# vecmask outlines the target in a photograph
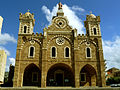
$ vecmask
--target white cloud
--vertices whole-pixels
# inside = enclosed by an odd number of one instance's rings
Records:
[[[107,64],[107,69],[114,67],[119,68],[120,68],[120,52],[119,54],[120,50],[120,36],[117,36],[114,41],[111,41],[103,40],[103,46],[104,56],[107,61],[106,60]],[[86,11],[84,9],[77,6],[68,7],[65,3],[63,6],[64,15],[67,16],[67,17],[69,21],[69,26],[70,24],[73,28],[77,28],[78,32],[78,34],[84,33],[83,30],[84,26],[81,19],[76,15],[77,10],[79,13],[84,12]],[[47,19],[50,25],[53,16],[56,16],[57,11],[58,7],[57,5],[53,7],[52,11],[45,6],[42,7],[42,9],[46,16],[46,20]]]
[[[9,72],[9,66],[6,65],[5,71]]]
[[[82,8],[81,8],[78,6],[72,6],[72,10],[83,12],[86,10]]]
[[[3,34],[1,34],[0,37],[0,44],[3,45],[8,44],[6,43],[10,42],[16,43],[17,42],[15,38],[12,36],[11,36],[7,33]]]
[[[15,66],[15,58],[9,58],[10,63]]]
[[[6,54],[9,56],[10,56],[10,52],[5,48],[2,46],[0,46],[0,50],[5,50]]]
[[[113,41],[111,41],[103,40],[103,45],[104,57],[107,61],[106,60],[107,65],[107,69],[114,67],[119,68],[120,70],[120,36],[116,36],[115,40]]]
[[[72,27],[77,29],[78,30],[78,34],[82,34],[85,32],[83,31],[84,25],[82,24],[82,20],[77,16],[74,10],[75,10],[76,9],[77,11],[79,9],[80,11],[80,8],[77,6],[73,6],[72,8],[67,6],[65,3],[63,6],[63,10],[65,17],[66,15],[69,22],[69,25],[72,26]],[[56,15],[58,9],[58,5],[54,6],[51,12],[50,9],[49,9],[45,6],[42,7],[43,12],[46,14],[46,18],[48,21],[50,25],[53,16],[57,16]],[[83,9],[81,7],[81,11],[85,9]],[[74,9],[73,11],[72,9]]]

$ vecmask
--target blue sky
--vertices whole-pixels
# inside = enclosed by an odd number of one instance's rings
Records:
[[[16,50],[18,34],[19,26],[19,13],[25,13],[29,9],[31,13],[34,13],[35,17],[35,23],[34,32],[39,32],[37,33],[43,32],[43,28],[48,25],[50,24],[50,22],[52,15],[54,15],[55,12],[57,8],[57,6],[56,6],[59,2],[60,1],[62,2],[66,12],[66,16],[68,13],[69,17],[73,18],[72,17],[69,13],[71,12],[77,19],[76,19],[78,26],[73,25],[73,23],[70,24],[72,25],[80,31],[86,32],[85,31],[84,27],[83,29],[84,21],[86,19],[86,15],[91,11],[96,15],[101,17],[101,29],[103,41],[104,56],[107,61],[107,68],[116,67],[120,69],[120,53],[119,55],[120,47],[120,10],[119,12],[120,6],[120,0],[76,0],[32,0],[1,0],[0,7],[0,16],[2,16],[4,20],[3,19],[2,33],[0,37],[0,49],[4,49],[7,53],[8,54],[6,70],[8,70],[9,65],[10,63],[14,64],[14,60],[16,56]]]

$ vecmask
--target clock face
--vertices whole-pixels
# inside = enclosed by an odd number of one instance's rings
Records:
[[[65,42],[64,38],[60,37],[59,36],[56,40],[56,43],[59,45],[63,45]]]
[[[54,23],[57,28],[64,28],[66,25],[66,20],[63,18],[55,18]]]

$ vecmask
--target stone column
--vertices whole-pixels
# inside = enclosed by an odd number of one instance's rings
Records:
[[[42,70],[41,77],[41,87],[44,88],[46,87],[46,74],[44,70]]]
[[[21,58],[21,48],[17,47],[16,57],[16,61],[15,66],[14,74],[13,87],[19,87],[19,79],[20,75],[19,77],[20,67],[20,61],[19,61]]]
[[[79,75],[76,71],[75,76],[75,87],[78,88],[80,87],[80,80]]]
[[[79,50],[75,50],[74,53],[75,65],[75,70],[74,68],[75,72],[74,70],[75,74],[75,86],[76,88],[80,87],[80,75],[79,68],[77,67],[79,67],[77,63],[79,63],[75,61],[77,61],[77,56],[78,58],[77,54],[78,56],[77,51]]]
[[[91,78],[91,86],[96,86],[96,75],[93,75]]]
[[[17,86],[22,87],[23,85],[23,72],[20,72],[19,74],[19,78],[18,82],[19,80],[19,85]]]
[[[47,64],[46,66],[47,58],[46,60],[47,56],[46,58],[47,54],[47,49],[46,48],[42,48],[42,65],[41,78],[41,87],[44,88],[46,87],[46,83],[47,73],[47,66],[46,68]]]
[[[19,71],[19,61],[16,61],[14,73],[14,78],[13,83],[13,87],[18,87],[18,83]]]

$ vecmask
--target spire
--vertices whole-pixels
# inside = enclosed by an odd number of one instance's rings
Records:
[[[58,16],[64,16],[63,9],[62,10],[62,5],[61,1],[58,5],[57,17]]]

